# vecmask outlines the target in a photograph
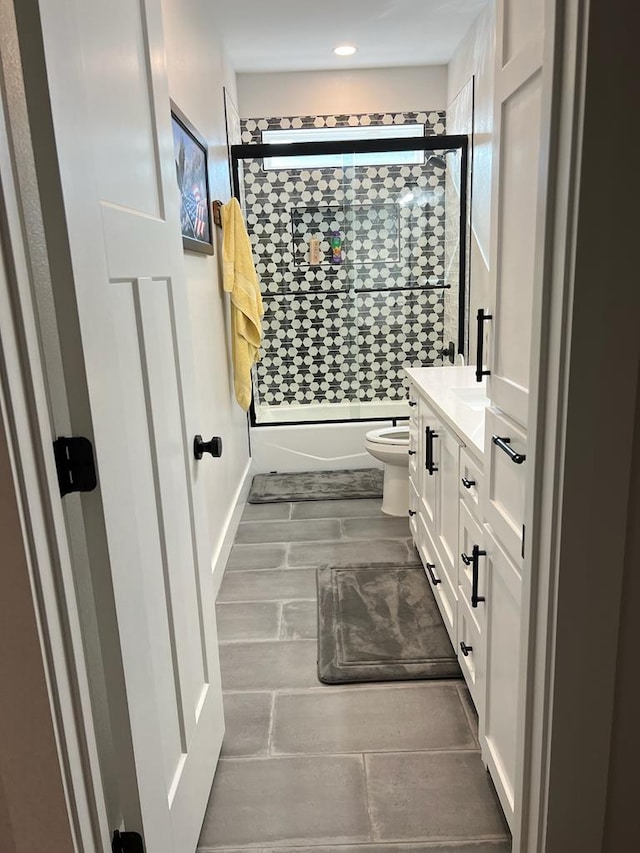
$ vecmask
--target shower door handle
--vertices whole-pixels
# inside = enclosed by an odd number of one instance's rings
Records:
[[[491,371],[483,369],[484,353],[484,322],[493,319],[492,314],[486,314],[484,308],[479,308],[477,314],[477,343],[476,366],[475,376],[478,383],[482,381],[483,376],[490,375]]]

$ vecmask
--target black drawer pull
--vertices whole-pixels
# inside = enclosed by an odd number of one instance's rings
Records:
[[[463,562],[466,566],[468,566],[472,564],[473,558],[464,553],[461,553],[461,558]]]
[[[414,407],[417,406],[417,402],[412,400],[408,400],[408,404],[410,407]]]
[[[485,602],[485,596],[478,596],[479,570],[478,562],[480,556],[486,556],[486,551],[482,550],[475,544],[472,549],[472,587],[471,604],[472,608],[477,608],[479,602]]]
[[[483,353],[484,343],[484,322],[492,319],[492,315],[485,313],[484,309],[480,308],[477,313],[477,344],[476,367],[475,373],[477,383],[482,381],[483,376],[490,375],[491,371],[483,369],[483,365],[484,357]]]
[[[416,452],[417,451],[409,449],[411,450],[408,450],[408,455],[411,456],[416,455]]]
[[[462,476],[461,480],[462,484],[466,489],[470,489],[472,487],[476,485],[476,481],[470,480]]]
[[[434,465],[433,456],[433,439],[438,437],[438,434],[428,426],[425,429],[425,440],[426,444],[425,453],[425,468],[431,476],[438,471],[438,467]]]
[[[416,515],[416,511],[411,509],[409,509],[408,514],[411,517]]]
[[[427,562],[425,565],[428,572],[433,585],[437,585],[441,583],[441,579],[435,577],[433,570],[435,568],[435,564],[431,564]]]
[[[494,435],[492,438],[493,443],[507,454],[512,461],[516,464],[522,464],[526,459],[526,455],[518,453],[510,447],[511,439],[507,437],[501,437]]]
[[[473,651],[473,647],[465,644],[463,640],[460,643],[460,647],[463,655],[466,657],[470,654],[469,653]]]

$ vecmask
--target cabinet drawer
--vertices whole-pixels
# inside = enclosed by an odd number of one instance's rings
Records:
[[[457,653],[459,663],[480,719],[482,719],[484,712],[484,694],[486,686],[485,671],[485,659],[484,638],[478,629],[470,607],[463,597],[459,595],[458,606],[458,640]]]
[[[470,613],[477,630],[484,634],[486,622],[486,601],[476,600],[476,607],[473,606],[474,556],[474,547],[478,548],[478,554],[475,559],[477,570],[476,594],[478,598],[486,598],[486,551],[484,545],[484,530],[475,520],[463,500],[460,501],[458,572],[459,598],[463,597],[469,607]],[[463,553],[470,562],[462,558]]]
[[[459,491],[461,497],[472,514],[479,523],[482,523],[482,512],[481,501],[483,478],[483,473],[481,468],[465,449],[461,447],[460,451],[459,478]]]
[[[457,637],[457,590],[451,584],[448,576],[443,567],[441,559],[421,515],[418,515],[418,540],[416,545],[430,584],[453,646],[456,647]]]
[[[527,460],[518,464],[504,448],[508,448],[511,452],[526,456],[527,446],[526,432],[497,409],[489,407],[486,411],[485,432],[485,477],[483,493],[483,517],[514,561],[520,564],[522,557],[522,548],[527,468]],[[502,448],[494,443],[493,436],[508,440]]]

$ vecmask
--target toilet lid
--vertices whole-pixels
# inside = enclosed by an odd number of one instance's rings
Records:
[[[383,428],[379,430],[374,430],[366,434],[367,440],[373,443],[392,445],[408,445],[410,437],[409,427],[394,427],[392,428]]]

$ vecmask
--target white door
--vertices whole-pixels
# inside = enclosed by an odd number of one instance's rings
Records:
[[[527,419],[535,254],[540,225],[540,210],[545,202],[541,192],[540,162],[543,90],[551,70],[543,72],[544,0],[500,0],[497,5],[497,20],[494,113],[494,134],[495,144],[492,201],[492,236],[491,259],[493,303],[487,307],[491,316],[489,374],[487,380],[487,395],[494,405],[525,427]]]
[[[78,334],[82,344],[76,369],[86,375],[89,414],[98,467],[99,493],[85,496],[86,517],[99,513],[104,529],[126,697],[126,721],[137,779],[134,788],[121,787],[124,829],[143,832],[149,853],[188,853],[195,849],[218,757],[224,729],[208,530],[201,467],[216,463],[210,456],[195,462],[191,445],[200,425],[195,420],[194,383],[160,7],[158,0],[60,1],[41,5],[43,36],[77,314],[77,332],[69,322],[69,335]]]

